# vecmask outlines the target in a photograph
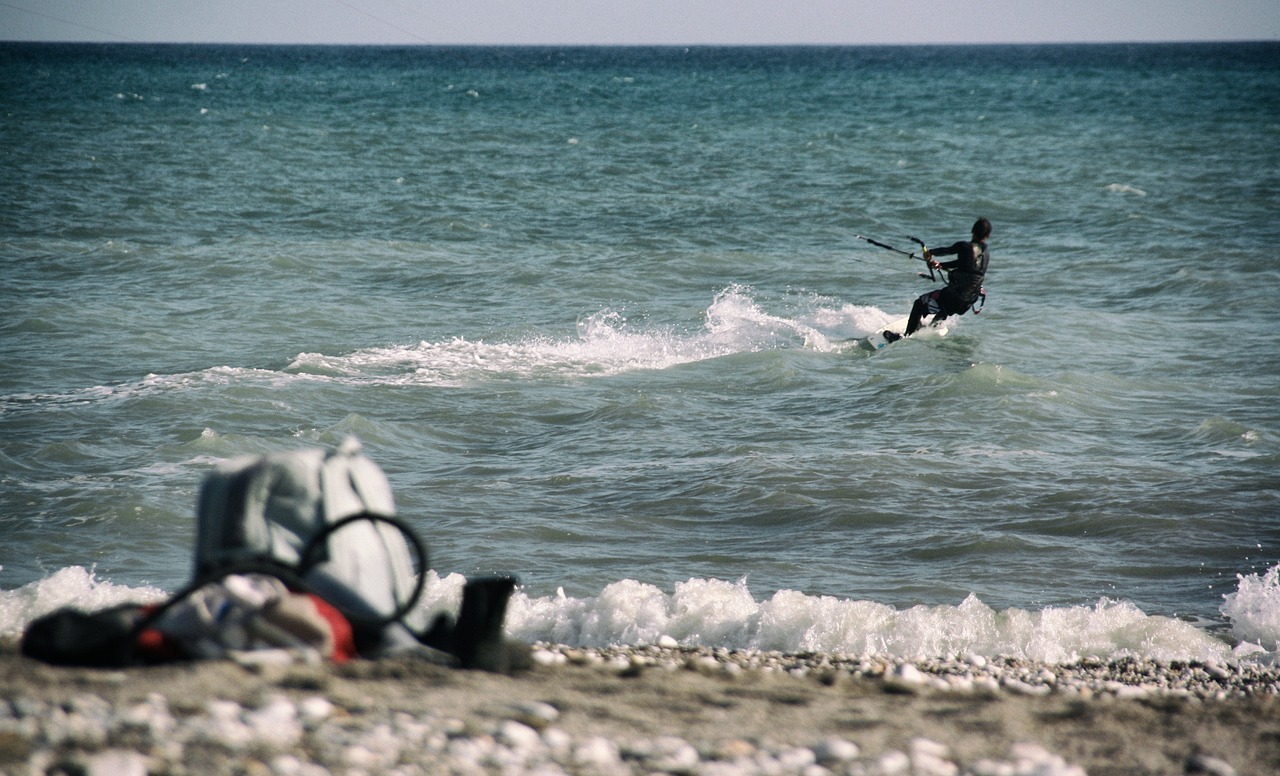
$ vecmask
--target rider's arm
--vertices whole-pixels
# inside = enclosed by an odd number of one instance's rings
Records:
[[[930,262],[930,266],[950,270],[954,269],[961,263],[962,259],[958,259],[947,262],[940,262],[934,261],[933,257],[938,256],[954,255],[958,254],[971,244],[965,241],[958,241],[950,246],[926,251],[924,256],[926,260]]]

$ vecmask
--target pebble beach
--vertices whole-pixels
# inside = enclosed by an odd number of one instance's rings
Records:
[[[536,643],[522,669],[510,675],[458,670],[413,657],[332,665],[276,653],[249,653],[239,659],[112,670],[53,667],[29,660],[6,644],[0,660],[0,775],[81,774],[88,776],[146,776],[150,774],[240,774],[298,776],[377,774],[683,774],[715,776],[862,774],[1098,776],[1102,774],[1272,774],[1280,770],[1280,670],[1252,664],[1083,659],[1066,665],[968,655],[917,661],[871,655],[797,654],[693,648],[667,644],[594,650]]]

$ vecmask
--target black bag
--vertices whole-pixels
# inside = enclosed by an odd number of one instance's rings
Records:
[[[54,665],[100,667],[117,667],[132,664],[138,661],[135,645],[136,629],[146,616],[145,607],[141,605],[126,604],[91,613],[69,608],[56,611],[35,620],[26,627],[21,643],[21,654]]]

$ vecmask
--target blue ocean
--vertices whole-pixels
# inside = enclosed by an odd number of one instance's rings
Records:
[[[521,580],[506,623],[514,637],[579,645],[648,644],[667,635],[683,644],[800,651],[1015,655],[1057,661],[1088,655],[1273,661],[1280,652],[1280,139],[1280,44],[696,48],[328,47],[0,43],[0,638],[56,607],[164,598],[191,579],[197,491],[216,462],[233,456],[336,445],[353,435],[390,478],[399,510],[431,548],[427,606],[456,604],[463,579],[501,572]],[[942,282],[920,278],[923,263],[857,239],[859,235],[909,250],[963,240],[979,215],[994,223],[985,308],[875,352],[859,345]]]

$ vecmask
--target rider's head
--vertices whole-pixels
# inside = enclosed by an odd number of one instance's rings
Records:
[[[990,236],[992,229],[990,221],[985,218],[979,218],[974,224],[972,228],[972,233],[974,241],[984,241]]]

